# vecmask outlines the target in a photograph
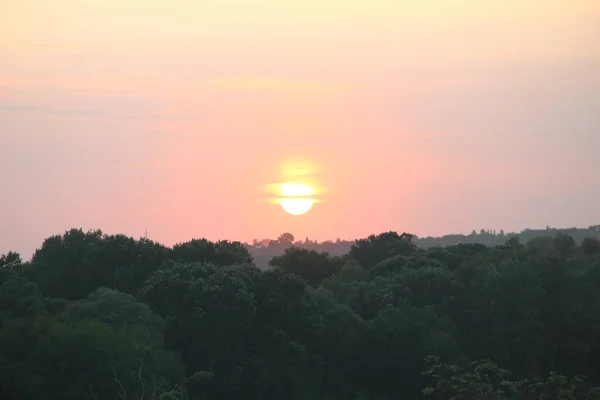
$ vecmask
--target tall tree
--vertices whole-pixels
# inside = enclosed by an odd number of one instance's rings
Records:
[[[319,253],[316,251],[292,246],[286,249],[283,255],[274,257],[268,265],[281,268],[285,271],[296,275],[304,279],[309,285],[314,286],[319,285],[323,279],[327,278],[340,271],[343,263],[343,259],[336,257],[331,258],[326,252]]]
[[[397,255],[410,255],[416,251],[416,245],[413,243],[414,235],[403,233],[399,235],[395,232],[387,232],[376,235],[372,235],[364,239],[357,240],[350,250],[350,255],[362,265],[366,268],[371,268],[380,262]]]

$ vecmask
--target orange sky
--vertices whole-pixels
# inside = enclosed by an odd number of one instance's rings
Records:
[[[249,241],[290,231],[300,238],[327,239],[360,237],[385,230],[407,231],[424,236],[486,228],[513,230],[528,227],[589,225],[599,223],[600,180],[597,176],[597,150],[600,145],[600,1],[594,0],[332,0],[18,0],[0,0],[0,194],[0,253],[14,248],[27,256],[46,237],[72,227],[94,228],[140,236],[147,229],[150,237],[168,244],[201,236]],[[281,164],[297,159],[309,160],[327,191],[323,201],[302,217],[291,217],[265,199],[264,184],[278,182]]]

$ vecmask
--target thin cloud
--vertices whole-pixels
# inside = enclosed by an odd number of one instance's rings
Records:
[[[49,43],[41,42],[16,42],[8,42],[0,43],[0,48],[8,49],[39,48],[37,49],[52,48],[68,48],[73,47],[66,44],[59,43],[55,43],[47,42]]]
[[[24,104],[16,104],[0,103],[0,114],[12,113],[13,114],[36,115],[59,117],[92,119],[129,120],[146,120],[154,117],[153,113],[137,113],[121,114],[102,109],[83,109],[63,107],[55,107],[42,105]]]
[[[294,93],[337,93],[347,91],[351,89],[351,85],[339,82],[295,79],[260,77],[244,76],[236,77],[222,78],[211,81],[210,86],[217,89],[232,91],[252,91]]]
[[[159,113],[168,103],[164,99],[152,96],[135,95],[126,92],[118,93],[99,93],[92,91],[77,91],[54,87],[36,88],[22,87],[18,89],[8,85],[4,85],[0,81],[0,114],[15,114],[23,116],[45,116],[67,118],[75,118],[113,120],[155,120],[161,117]]]
[[[0,83],[0,96],[5,96],[10,94],[14,92],[15,90],[12,86],[6,85],[2,85],[4,84]]]
[[[32,46],[39,48],[53,48],[64,47],[66,46],[62,44],[50,43],[37,43]]]
[[[103,117],[107,116],[108,113],[97,110],[90,110],[72,109],[60,108],[26,104],[0,104],[0,113],[12,112],[21,113],[25,113],[48,114],[62,116],[82,116]]]

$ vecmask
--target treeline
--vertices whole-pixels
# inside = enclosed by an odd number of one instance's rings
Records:
[[[526,243],[534,238],[545,237],[553,237],[559,233],[564,233],[570,236],[580,245],[585,238],[594,237],[600,239],[600,225],[594,225],[587,228],[572,228],[562,229],[548,227],[544,229],[526,229],[520,232],[508,232],[482,229],[478,232],[474,230],[468,234],[451,234],[438,237],[423,237],[413,236],[413,242],[420,248],[428,248],[436,246],[449,246],[461,244],[482,244],[488,246],[498,246],[504,244],[510,237],[519,236],[521,242]],[[282,254],[287,247],[294,246],[327,253],[336,256],[347,254],[355,241],[337,239],[333,241],[328,240],[320,242],[307,238],[298,241],[291,233],[284,233],[276,239],[255,239],[252,244],[247,244],[257,266],[266,267],[271,259]]]
[[[517,235],[509,237],[500,245],[465,244],[420,248],[411,234],[388,232],[355,241],[346,254],[336,256],[295,246],[288,247],[263,270],[255,266],[247,246],[239,242],[194,240],[170,248],[147,239],[74,230],[46,239],[28,263],[13,251],[0,257],[0,398],[8,400],[130,399],[261,400],[523,399],[600,399],[600,241],[593,236],[578,241],[563,231],[522,243]]]
[[[474,243],[483,244],[487,246],[498,246],[503,244],[509,238],[517,235],[524,244],[533,239],[541,237],[553,237],[558,234],[566,234],[570,236],[579,244],[586,238],[600,238],[600,225],[594,225],[587,228],[555,228],[547,227],[544,229],[526,229],[520,232],[514,232],[506,233],[502,230],[498,231],[494,230],[485,230],[483,229],[478,232],[474,230],[468,234],[453,234],[440,237],[421,237],[416,239],[415,242],[419,247],[445,246],[469,243]]]

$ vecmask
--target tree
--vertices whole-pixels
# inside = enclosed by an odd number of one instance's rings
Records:
[[[511,380],[511,371],[502,368],[488,359],[482,359],[468,364],[467,368],[445,363],[439,356],[426,356],[425,361],[427,368],[422,374],[430,377],[432,385],[427,387],[422,391],[425,398],[444,400],[485,400],[540,399],[559,400],[592,399],[598,392],[597,388],[587,389],[583,379],[578,376],[571,378],[552,372],[545,378],[539,378],[519,380]]]
[[[25,278],[14,275],[0,285],[0,323],[2,316],[23,317],[32,317],[38,315],[43,312],[43,307],[40,290],[37,284],[27,281]]]
[[[414,235],[406,233],[399,235],[395,232],[387,232],[376,235],[372,235],[365,239],[357,240],[350,250],[350,255],[362,265],[366,268],[371,268],[380,262],[397,255],[410,255],[416,251],[416,246],[413,242]]]
[[[589,255],[595,255],[600,254],[600,240],[594,237],[588,237],[583,240],[583,241],[581,245],[581,248],[584,254]]]
[[[95,320],[86,320],[70,325],[50,316],[39,316],[29,320],[17,319],[7,321],[0,332],[0,357],[18,369],[19,376],[15,376],[14,369],[0,369],[0,398],[29,400],[46,399],[119,399],[128,400],[155,399],[185,384],[185,376],[177,357],[165,350],[160,343],[132,332],[127,328],[116,330]]]
[[[509,238],[505,243],[503,247],[505,248],[514,249],[519,249],[523,247],[521,243],[520,236],[516,235],[513,235],[509,237]]]
[[[364,367],[356,357],[368,330],[368,323],[353,311],[349,306],[338,303],[332,293],[320,286],[320,288],[309,291],[311,299],[317,306],[323,316],[324,331],[319,346],[319,353],[323,356],[326,366],[323,371],[323,384],[327,393],[331,393],[332,399],[352,399],[355,394],[364,388],[365,377],[361,376]]]
[[[167,344],[181,353],[189,375],[195,377],[190,387],[191,397],[207,399],[223,399],[256,398],[275,399],[283,397],[293,399],[314,398],[320,369],[319,357],[312,352],[321,331],[319,315],[307,295],[305,283],[299,278],[278,269],[262,272],[252,265],[240,265],[217,267],[207,264],[171,264],[156,272],[149,280],[139,296],[168,321],[165,334]]]
[[[234,241],[221,240],[214,244],[215,250],[215,258],[210,261],[217,265],[253,264],[253,258],[247,247],[240,242]]]
[[[232,242],[225,240],[219,241],[215,243],[211,242],[206,239],[193,239],[193,240],[175,245],[171,254],[171,259],[178,262],[190,263],[194,262],[209,263],[224,266],[238,264],[248,264],[252,263],[252,257],[247,248],[240,242]]]
[[[554,238],[554,244],[557,251],[563,256],[567,257],[572,255],[575,253],[577,245],[572,237],[566,233],[560,231]]]
[[[173,246],[170,258],[175,261],[187,263],[198,262],[207,263],[214,259],[216,255],[216,250],[213,243],[206,239],[202,238],[203,239],[193,239],[187,242],[177,244]]]
[[[38,283],[45,297],[62,298],[74,301],[87,297],[89,293],[101,287],[117,289],[131,294],[135,293],[143,283],[158,267],[166,259],[167,249],[163,246],[146,239],[136,240],[123,235],[106,236],[100,230],[85,232],[80,229],[72,229],[61,235],[53,236],[45,240],[41,248],[36,251],[25,274],[27,278]]]
[[[408,306],[399,307],[388,306],[380,310],[376,318],[369,323],[368,331],[358,351],[360,362],[363,366],[361,377],[365,383],[365,389],[370,393],[381,398],[417,398],[426,383],[426,379],[420,373],[423,369],[423,359],[429,352],[429,346],[438,350],[442,349],[449,354],[455,355],[458,345],[452,337],[447,340],[439,338],[436,343],[430,335],[447,331],[448,327],[443,320],[439,318],[433,310],[418,309]]]
[[[319,253],[315,251],[292,246],[286,249],[283,255],[274,257],[268,265],[281,268],[285,271],[304,278],[309,285],[314,286],[320,284],[322,280],[340,272],[343,260],[338,257],[329,257],[328,253],[323,252]]]
[[[22,266],[22,260],[20,254],[12,251],[9,252],[0,256],[0,268],[4,268],[8,270],[16,270]]]
[[[292,245],[295,239],[294,235],[292,235],[292,234],[287,232],[282,234],[278,237],[277,242],[282,245],[286,245],[288,246]]]
[[[162,318],[154,314],[148,305],[137,300],[133,296],[107,288],[99,288],[93,292],[86,298],[68,304],[62,315],[65,319],[74,322],[89,319],[95,319],[108,325],[114,328],[131,327],[143,327],[145,331],[159,337],[165,327],[166,323]]]

